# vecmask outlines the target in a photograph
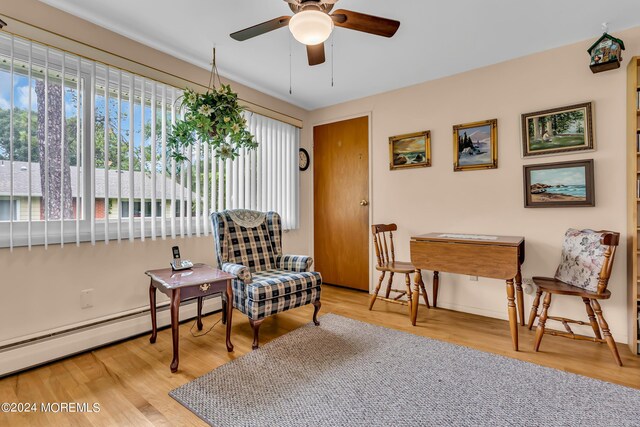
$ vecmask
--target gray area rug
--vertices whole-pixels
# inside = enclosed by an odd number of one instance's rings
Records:
[[[215,426],[564,426],[640,426],[640,391],[521,361],[373,325],[331,314],[320,317],[321,326],[306,325],[268,343],[259,349],[226,364],[205,375],[170,392],[171,396],[208,423]]]

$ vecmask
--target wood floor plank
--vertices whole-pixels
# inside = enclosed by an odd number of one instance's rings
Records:
[[[102,426],[118,425],[191,426],[205,426],[203,422],[168,395],[169,391],[251,351],[252,331],[245,315],[235,311],[232,338],[235,348],[231,354],[226,351],[223,326],[220,322],[205,336],[193,337],[190,332],[192,321],[180,325],[180,366],[177,374],[171,374],[169,367],[172,355],[170,329],[160,330],[155,344],[150,344],[147,335],[85,353],[0,380],[0,400],[8,402],[99,402],[102,411],[93,414],[49,413],[10,414],[0,413],[0,425],[15,426],[83,425]],[[624,364],[622,368],[615,366],[607,346],[545,336],[539,354],[532,351],[534,333],[520,326],[521,352],[511,351],[509,329],[506,321],[441,309],[428,310],[420,306],[416,328],[411,326],[405,307],[379,301],[368,311],[368,294],[326,285],[323,289],[321,314],[330,312],[362,321],[481,350],[640,389],[640,358],[631,354],[625,345],[618,346]],[[261,329],[261,345],[311,321],[314,307],[308,306],[274,316],[263,323]],[[220,318],[220,313],[204,317],[205,331]]]

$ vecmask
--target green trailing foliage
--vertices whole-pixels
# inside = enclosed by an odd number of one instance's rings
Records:
[[[238,103],[238,97],[229,85],[221,84],[219,88],[213,88],[202,94],[189,89],[185,90],[181,104],[184,111],[184,118],[174,124],[167,139],[167,146],[171,157],[179,161],[186,161],[191,160],[183,153],[198,140],[213,147],[217,157],[224,160],[236,158],[242,148],[255,149],[258,145],[254,137],[247,129],[246,119],[243,115],[245,108]]]

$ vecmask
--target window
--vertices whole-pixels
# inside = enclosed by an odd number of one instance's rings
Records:
[[[160,238],[209,234],[211,227],[209,216],[212,211],[236,208],[278,211],[282,216],[284,229],[297,228],[299,223],[297,157],[300,133],[298,128],[252,113],[247,113],[247,121],[259,144],[259,149],[250,152],[244,151],[236,161],[220,161],[206,144],[197,143],[187,151],[190,162],[176,163],[166,150],[166,139],[173,123],[182,116],[178,108],[181,90],[159,82],[4,33],[0,33],[0,201],[0,247],[25,245],[121,239]]]
[[[19,201],[15,200],[9,201],[11,200],[0,200],[0,221],[17,220],[19,215]]]
[[[121,218],[129,218],[129,201],[121,201]],[[134,207],[133,212],[134,218],[140,218],[142,210],[141,209],[141,201],[134,201]],[[157,200],[155,209],[156,217],[160,217],[162,210],[162,202]],[[151,217],[151,213],[152,211],[151,206],[151,202],[145,202],[145,211],[146,217]],[[175,215],[178,216],[179,214],[179,208]]]

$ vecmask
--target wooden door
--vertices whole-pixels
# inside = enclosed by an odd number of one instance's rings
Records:
[[[325,283],[369,291],[369,199],[368,116],[314,127],[314,251],[315,269],[321,273]]]

